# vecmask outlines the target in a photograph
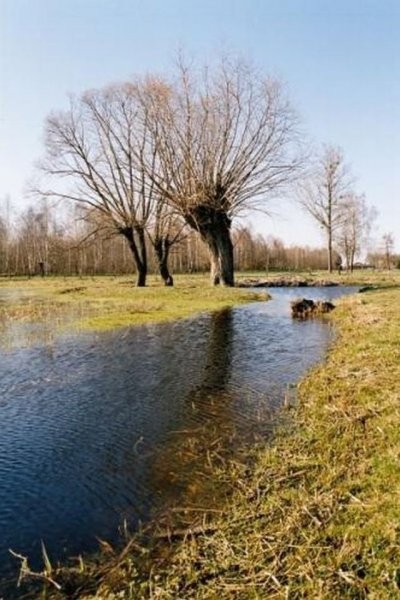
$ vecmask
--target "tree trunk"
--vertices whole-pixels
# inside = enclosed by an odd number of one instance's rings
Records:
[[[143,287],[146,285],[147,271],[147,254],[145,242],[145,234],[143,228],[139,227],[135,228],[131,227],[120,228],[120,233],[125,236],[129,244],[133,257],[137,271],[137,276],[136,287]],[[137,240],[134,238],[137,237]]]
[[[333,268],[332,263],[332,256],[333,252],[332,243],[332,232],[330,228],[328,230],[328,269],[329,273],[332,273]]]
[[[202,239],[207,245],[209,250],[210,262],[210,275],[211,285],[215,286],[220,284],[221,276],[221,268],[219,254],[217,245],[211,235],[201,235]]]
[[[220,263],[218,255],[218,253],[214,253],[210,250],[209,252],[210,256],[210,275],[211,285],[216,286],[220,284],[221,278],[221,272]]]
[[[136,287],[144,287],[146,286],[146,282],[147,272],[143,267],[144,266],[137,267],[137,272]]]
[[[354,267],[355,251],[356,250],[352,249],[350,257],[350,272],[353,273]]]
[[[173,286],[174,284],[173,278],[169,271],[168,264],[168,260],[170,247],[170,243],[168,238],[157,238],[154,243],[154,247],[158,263],[159,271],[162,278],[164,282],[165,286]]]
[[[233,247],[230,234],[231,220],[225,212],[206,205],[198,205],[190,213],[185,216],[187,223],[194,229],[199,232],[201,237],[208,247],[210,252],[211,272],[211,283],[214,285],[221,283],[226,286],[234,286],[234,272]]]
[[[218,231],[217,238],[217,244],[219,252],[222,284],[226,286],[233,287],[234,285],[234,271],[233,250],[233,246],[230,234],[230,228],[222,228]]]

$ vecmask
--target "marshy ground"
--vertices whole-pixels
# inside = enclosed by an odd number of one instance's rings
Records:
[[[0,326],[10,322],[19,322],[26,323],[50,320],[53,329],[76,329],[109,330],[118,327],[175,320],[205,311],[214,311],[266,297],[266,293],[254,292],[222,287],[212,288],[206,275],[176,277],[177,282],[174,288],[166,287],[155,277],[150,277],[148,288],[134,288],[134,277],[61,277],[0,279]]]

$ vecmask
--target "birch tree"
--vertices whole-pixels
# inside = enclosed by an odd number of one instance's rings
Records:
[[[339,148],[328,145],[310,170],[308,176],[299,184],[298,197],[301,205],[321,227],[326,234],[329,273],[333,271],[333,251],[334,235],[343,222],[345,203],[345,199],[351,191],[351,177],[342,152]]]
[[[384,254],[385,268],[389,270],[391,269],[394,250],[394,238],[393,233],[387,233],[383,234],[382,239],[383,252]]]
[[[373,222],[377,215],[375,208],[367,205],[364,195],[360,195],[353,193],[346,195],[343,201],[343,214],[337,237],[337,244],[338,248],[345,258],[346,262],[346,267],[351,273],[353,270],[355,258],[361,252],[362,246],[367,243],[369,235]]]

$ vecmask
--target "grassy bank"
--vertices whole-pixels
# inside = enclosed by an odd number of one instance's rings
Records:
[[[369,269],[361,270],[356,270],[352,273],[343,271],[339,274],[338,272],[329,273],[326,271],[301,271],[297,272],[293,271],[271,271],[267,274],[266,272],[242,272],[237,274],[236,279],[239,284],[244,281],[251,279],[256,279],[274,281],[290,280],[297,281],[304,281],[309,283],[330,281],[342,285],[375,285],[381,287],[386,287],[399,284],[400,280],[400,270],[395,269],[384,271]]]
[[[252,293],[242,290],[219,287],[212,289],[206,276],[182,276],[177,278],[177,285],[173,288],[165,288],[156,277],[149,278],[149,286],[145,288],[135,288],[133,277],[76,277],[66,278],[58,277],[5,280],[0,281],[0,299],[2,291],[7,291],[6,301],[0,304],[0,325],[12,321],[33,322],[50,320],[53,326],[84,329],[105,330],[123,326],[168,321],[186,317],[204,311],[212,311],[252,301],[266,298],[266,294]]]
[[[247,459],[243,463],[229,462],[215,470],[216,482],[223,482],[226,490],[226,504],[222,513],[187,507],[188,525],[162,525],[153,533],[151,546],[138,535],[120,554],[108,549],[99,563],[79,563],[79,567],[51,574],[69,590],[67,594],[56,592],[56,598],[96,598],[101,600],[123,598],[182,599],[231,599],[300,598],[325,599],[360,598],[387,599],[400,598],[400,385],[400,292],[399,288],[377,291],[345,299],[333,317],[338,329],[338,338],[325,363],[313,370],[299,386],[299,406],[290,410],[292,425],[279,433],[272,445],[248,449]]]

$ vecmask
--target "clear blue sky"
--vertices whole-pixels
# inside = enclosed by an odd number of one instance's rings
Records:
[[[128,78],[135,73],[168,70],[180,48],[199,61],[211,61],[215,55],[230,52],[250,58],[266,71],[279,76],[287,83],[292,101],[300,113],[307,133],[317,143],[334,143],[342,147],[357,179],[357,187],[379,211],[375,238],[388,231],[395,234],[397,250],[400,250],[400,0],[24,0],[0,0],[0,199],[9,193],[13,202],[20,206],[27,202],[23,197],[24,187],[33,170],[33,163],[41,155],[43,120],[51,109],[65,107],[67,92],[75,92]],[[257,230],[282,237],[287,242],[319,244],[321,240],[319,229],[288,201],[273,205],[279,215],[270,220],[256,219]]]

